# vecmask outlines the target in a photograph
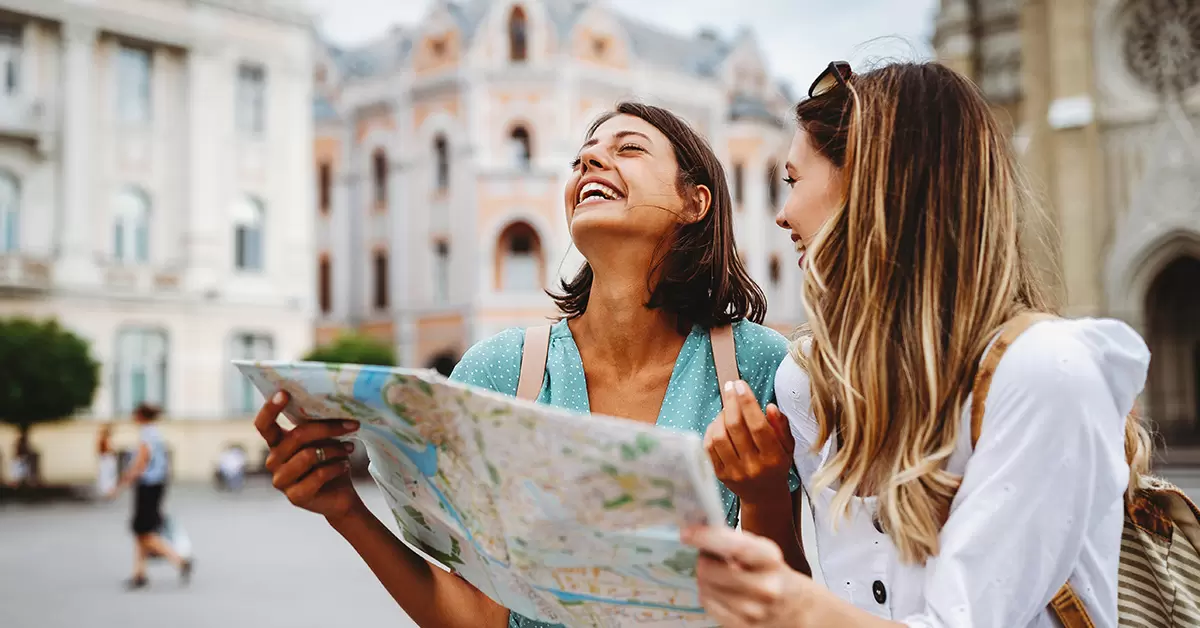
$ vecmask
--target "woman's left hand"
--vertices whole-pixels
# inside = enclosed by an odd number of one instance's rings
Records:
[[[681,540],[701,551],[697,566],[700,600],[706,611],[725,628],[755,627],[760,628],[796,628],[804,625],[802,609],[815,584],[805,576],[789,568],[778,545],[765,538],[719,526],[707,526],[685,530]]]
[[[793,463],[793,452],[795,444],[785,418],[774,404],[769,404],[764,412],[747,384],[742,381],[728,383],[722,392],[724,408],[709,426],[703,440],[718,478],[745,503],[775,502],[788,495],[788,475]]]

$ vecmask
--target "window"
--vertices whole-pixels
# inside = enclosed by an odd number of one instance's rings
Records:
[[[510,148],[514,165],[519,170],[528,172],[531,168],[531,143],[529,133],[525,127],[521,126],[517,126],[512,130],[510,138]]]
[[[778,287],[781,280],[781,265],[779,256],[773,254],[769,261],[769,277],[772,288]]]
[[[735,163],[733,167],[733,176],[734,198],[735,203],[739,205],[744,201],[744,166],[740,163]]]
[[[144,402],[164,407],[166,402],[168,373],[168,346],[166,333],[160,330],[148,328],[127,328],[118,331],[114,373],[114,396],[116,413],[120,415],[127,415],[139,404]]]
[[[607,41],[602,38],[594,38],[592,41],[593,52],[596,58],[603,58],[604,55],[607,49]]]
[[[506,292],[526,292],[537,291],[542,284],[541,277],[541,250],[539,238],[531,226],[522,221],[511,225],[505,229],[500,238],[500,254],[498,280],[498,290]]]
[[[149,50],[122,44],[119,48],[117,59],[118,97],[118,117],[123,123],[145,123],[150,120],[151,108],[151,54]]]
[[[258,136],[265,132],[265,111],[266,81],[265,70],[261,65],[243,64],[238,68],[237,95],[237,121],[239,130],[243,135]]]
[[[446,304],[449,300],[450,274],[449,243],[445,241],[438,241],[434,246],[433,302],[437,304]]]
[[[231,358],[237,360],[270,360],[274,358],[273,338],[267,334],[238,333],[233,336],[231,350]],[[264,400],[255,386],[234,367],[231,374],[233,376],[229,407],[230,413],[246,415],[256,412]]]
[[[0,94],[6,97],[14,96],[18,93],[20,84],[20,73],[23,49],[22,36],[22,26],[14,24],[0,24]]]
[[[527,19],[524,11],[519,5],[511,11],[508,27],[509,35],[510,61],[515,62],[524,62],[527,58]]]
[[[19,250],[20,191],[18,181],[12,174],[5,171],[0,171],[0,253],[11,253]]]
[[[247,197],[240,200],[235,206],[233,217],[234,226],[235,268],[242,271],[262,271],[264,266],[264,233],[265,211],[261,202],[253,198]]]
[[[450,170],[447,141],[444,136],[440,135],[435,138],[434,144],[436,179],[436,190],[443,191],[447,190],[449,186]]]
[[[331,263],[328,256],[322,256],[319,261],[318,274],[318,303],[321,313],[326,315],[330,313],[332,309],[331,280]]]
[[[766,181],[767,189],[768,209],[772,214],[776,211],[779,199],[779,185],[777,165],[775,161],[769,161],[767,168],[767,177]]]
[[[318,166],[318,183],[319,187],[318,191],[319,207],[320,211],[324,213],[329,211],[331,203],[331,194],[332,176],[331,165],[327,162],[321,162]]]
[[[378,207],[386,206],[387,202],[388,170],[388,160],[386,154],[382,148],[374,150],[372,161],[374,186],[374,202]]]
[[[389,259],[388,252],[384,250],[374,252],[373,263],[374,286],[373,297],[373,302],[376,309],[383,310],[388,308],[388,270]]]
[[[144,192],[136,188],[128,188],[120,193],[116,199],[115,210],[113,250],[114,261],[121,264],[143,264],[148,261],[150,208],[149,198]]]

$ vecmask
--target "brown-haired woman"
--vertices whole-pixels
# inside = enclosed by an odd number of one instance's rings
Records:
[[[784,338],[761,324],[766,300],[739,260],[734,241],[730,195],[722,167],[708,143],[677,116],[661,108],[625,102],[590,127],[565,189],[565,213],[573,241],[588,263],[554,295],[563,317],[550,330],[544,381],[537,401],[576,411],[612,415],[703,434],[722,407],[709,330],[731,324],[744,398],[772,399],[774,370],[787,351]],[[256,423],[272,450],[268,463],[275,484],[294,504],[320,514],[356,549],[394,598],[420,626],[535,626],[540,624],[505,610],[465,581],[430,565],[400,542],[362,504],[345,469],[345,447],[330,439],[354,430],[314,421],[283,434],[275,420],[287,401],[281,392],[263,406]],[[757,404],[742,412],[724,413],[720,429],[709,434],[708,443],[726,488],[722,489],[730,525],[739,522],[734,492],[741,498],[741,525],[778,542],[802,566],[791,517],[795,476],[790,476],[790,435],[777,436]],[[516,393],[524,340],[523,330],[511,329],[472,346],[450,378],[509,395]]]
[[[1008,141],[973,83],[938,63],[890,65],[856,76],[845,63],[833,63],[795,109],[799,124],[786,167],[791,193],[778,219],[801,251],[809,328],[777,372],[776,393],[796,439],[795,465],[814,504],[816,557],[828,589],[787,568],[771,542],[713,527],[688,532],[692,543],[729,561],[702,559],[699,568],[704,605],[727,626],[917,626],[1036,627],[1058,625],[1048,604],[1060,590],[1098,626],[1117,626],[1117,570],[1122,531],[1124,493],[1145,469],[1149,443],[1136,417],[1125,419],[1144,384],[1150,355],[1142,339],[1122,322],[1101,319],[1055,320],[1020,243],[1021,221],[1032,205]],[[1135,463],[1126,463],[1126,438]]]

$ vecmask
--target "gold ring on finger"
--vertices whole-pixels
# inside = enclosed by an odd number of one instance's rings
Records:
[[[316,458],[318,463],[324,463],[326,460],[326,456],[325,452],[323,448],[317,447],[315,451]]]

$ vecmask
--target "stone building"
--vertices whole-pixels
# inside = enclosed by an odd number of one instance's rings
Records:
[[[436,3],[419,23],[397,26],[379,40],[350,50],[322,44],[316,55],[315,156],[317,195],[318,341],[328,341],[344,329],[360,329],[395,345],[402,364],[450,369],[467,346],[507,327],[539,324],[555,311],[544,290],[578,269],[581,259],[572,249],[563,214],[562,191],[574,156],[592,119],[626,96],[666,106],[693,122],[712,142],[730,174],[736,201],[736,230],[747,265],[770,299],[770,322],[789,332],[799,317],[799,274],[790,243],[772,222],[784,189],[774,165],[782,162],[793,131],[787,113],[795,98],[771,78],[753,33],[746,31],[729,41],[709,32],[681,35],[648,25],[598,2],[571,0],[471,0]]]
[[[206,419],[242,415],[258,407],[259,397],[228,363],[238,357],[296,357],[311,346],[314,302],[311,82],[312,42],[309,16],[267,0],[1,0],[0,5],[0,316],[54,317],[87,340],[104,369],[91,414],[101,418],[126,415],[140,400],[162,404],[171,417]]]
[[[1067,315],[1114,316],[1129,322],[1145,336],[1154,355],[1143,408],[1168,443],[1171,461],[1200,461],[1200,261],[1200,3],[1190,0],[942,0],[934,42],[939,58],[974,78],[1003,118],[1011,123],[1015,142],[1049,208],[1047,224],[1031,223],[1049,245],[1041,250],[1043,266],[1056,281]]]

